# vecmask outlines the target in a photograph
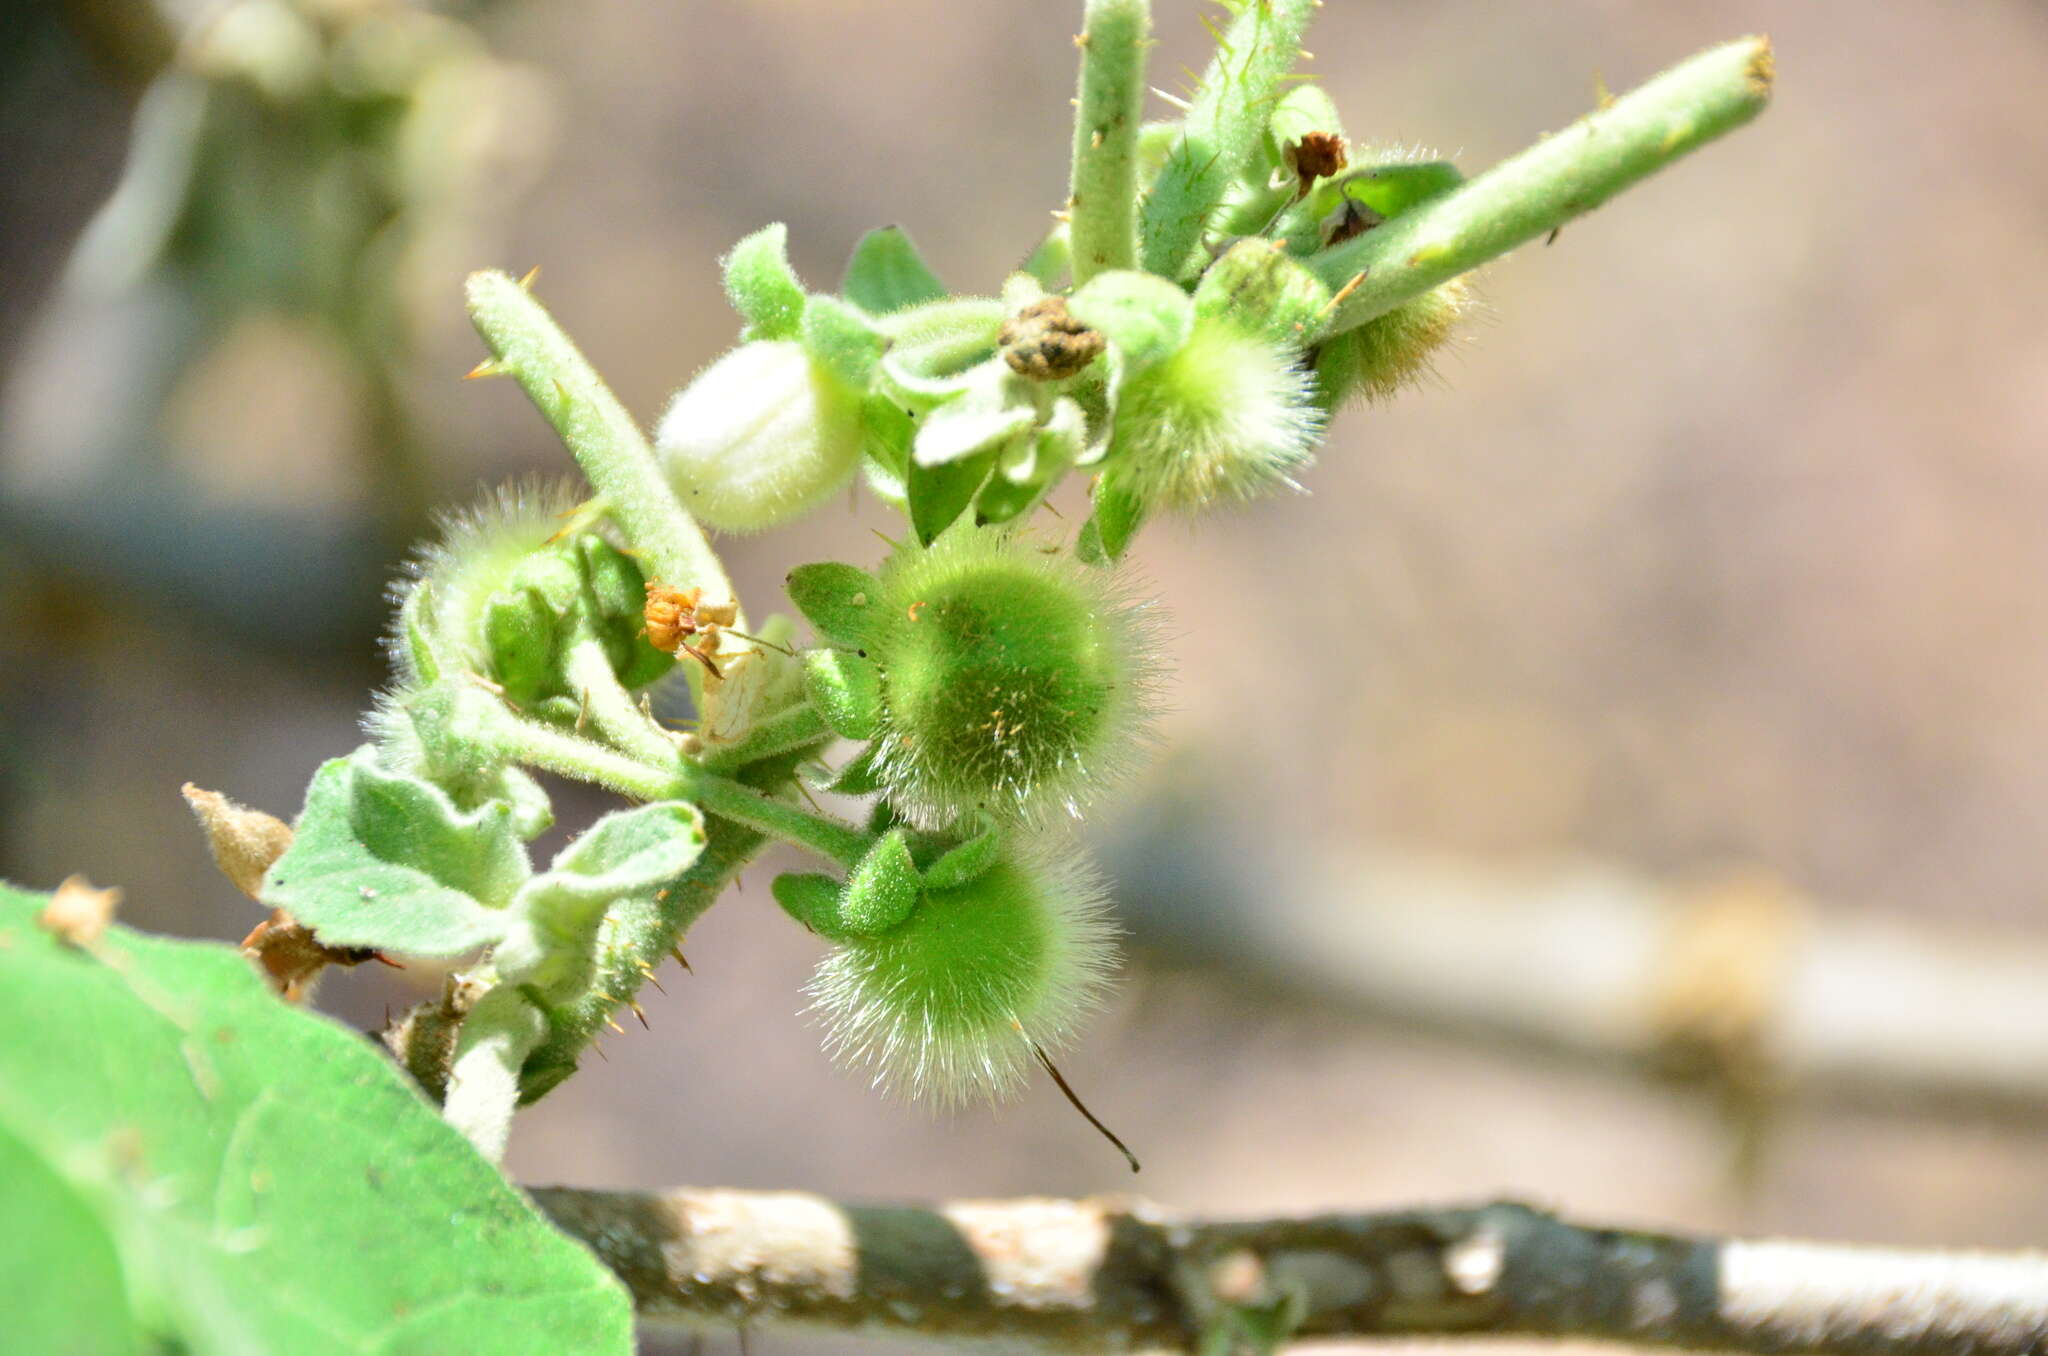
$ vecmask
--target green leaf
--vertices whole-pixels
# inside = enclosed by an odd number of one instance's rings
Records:
[[[274,999],[242,956],[225,946],[163,941],[114,927],[87,952],[60,944],[33,923],[44,899],[0,886],[0,1085],[0,1274],[9,1280],[5,1347],[25,1353],[157,1351],[334,1353],[456,1352],[484,1356],[550,1352],[630,1353],[632,1310],[623,1288],[582,1248],[556,1232],[512,1186],[432,1111],[393,1064],[357,1033]]]
[[[856,796],[871,794],[881,787],[880,773],[876,765],[877,751],[870,746],[841,766],[826,785],[826,789],[838,794]]]
[[[878,731],[882,706],[880,670],[875,663],[841,649],[816,649],[805,651],[803,658],[806,697],[833,732],[852,740],[872,739]]]
[[[723,260],[724,282],[729,299],[746,324],[741,337],[746,340],[796,339],[799,335],[808,297],[786,258],[787,226],[776,222],[742,239]]]
[[[459,955],[500,939],[507,923],[501,910],[530,873],[507,802],[493,801],[466,815],[439,788],[417,778],[380,769],[368,745],[347,758],[331,760],[315,774],[291,847],[265,875],[262,902],[288,911],[332,947],[365,947],[430,958]]]
[[[873,609],[881,595],[880,585],[875,576],[855,566],[838,562],[815,562],[795,567],[786,578],[786,591],[792,603],[827,643],[858,649],[866,644],[874,626]]]
[[[996,460],[997,450],[992,448],[965,459],[934,467],[913,462],[907,480],[906,491],[911,521],[921,543],[928,545],[965,510],[988,475]]]
[[[870,231],[857,243],[842,282],[841,291],[851,303],[871,313],[887,313],[946,296],[946,289],[922,259],[907,233],[899,227],[891,226]]]
[[[1100,273],[1072,295],[1068,312],[1088,327],[1101,331],[1124,357],[1126,375],[1133,375],[1177,352],[1186,343],[1193,326],[1194,307],[1187,294],[1167,280],[1144,273],[1120,270]]]
[[[877,936],[901,924],[916,906],[923,884],[907,843],[907,831],[901,827],[890,830],[869,850],[849,875],[840,908],[844,930],[858,936]]]
[[[891,391],[914,410],[920,411],[957,393],[959,377],[993,355],[1005,308],[996,298],[954,297],[914,307],[886,318],[882,328],[892,344],[881,365],[881,374]]]
[[[675,882],[700,857],[706,841],[702,816],[694,805],[668,800],[608,814],[563,850],[547,871],[524,884],[510,907],[516,923],[493,957],[503,982],[535,986],[551,1004],[572,1001],[588,991],[596,971],[600,925],[611,906],[628,897],[648,897]]]

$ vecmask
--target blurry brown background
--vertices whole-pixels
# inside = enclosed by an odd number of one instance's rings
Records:
[[[2048,144],[2048,9],[2036,3],[1327,3],[1309,46],[1355,137],[1437,147],[1473,173],[1672,61],[1723,37],[1768,30],[1779,46],[1780,96],[1762,121],[1483,274],[1485,307],[1425,390],[1341,420],[1303,498],[1147,534],[1136,554],[1168,611],[1177,674],[1162,754],[1137,794],[1203,802],[1209,832],[1280,860],[1393,844],[1509,864],[1588,854],[1661,879],[1757,862],[1838,909],[2048,933]],[[901,223],[952,287],[992,292],[1063,195],[1076,4],[506,0],[466,16],[553,96],[509,124],[539,175],[527,195],[470,224],[477,251],[408,279],[417,346],[399,380],[424,444],[425,502],[463,502],[483,483],[568,462],[510,385],[456,380],[480,353],[459,306],[464,267],[542,265],[541,295],[642,417],[733,339],[714,256],[763,221],[787,220],[798,271],[828,287],[863,229]],[[1141,944],[1133,978],[1066,1071],[1145,1159],[1144,1192],[1184,1207],[1250,1213],[1517,1194],[1600,1218],[1922,1244],[2038,1245],[2048,1233],[2048,1119],[1914,1105],[1788,1103],[1747,1190],[1730,1182],[1728,1133],[1708,1095],[1290,997],[1285,975],[1204,973],[1151,960]],[[125,542],[114,570],[15,525],[0,542],[0,876],[45,888],[72,870],[126,889],[133,924],[233,940],[257,917],[213,872],[176,792],[186,778],[289,815],[316,764],[351,747],[378,657],[379,556],[299,581],[288,536],[265,569],[294,582],[277,616],[238,609],[235,581],[190,565],[221,542]],[[1118,1160],[1044,1087],[1019,1106],[943,1119],[882,1102],[822,1058],[797,993],[817,950],[767,899],[769,863],[690,935],[695,977],[667,972],[648,1017],[515,1128],[510,1167],[529,1182],[786,1186],[869,1197],[1096,1191],[1130,1186]],[[118,177],[134,87],[72,13],[30,0],[0,26],[0,365],[22,363],[71,243]],[[181,403],[165,434],[231,526],[242,503],[354,522],[381,493],[347,446],[350,406],[283,340],[262,329]],[[871,557],[888,513],[866,501],[729,549],[757,612],[798,560]],[[1157,84],[1204,57],[1197,4],[1158,0]],[[327,1006],[366,1025],[425,978],[377,974],[331,982]],[[42,400],[95,400],[90,361],[36,369]],[[565,791],[565,820],[596,807]]]

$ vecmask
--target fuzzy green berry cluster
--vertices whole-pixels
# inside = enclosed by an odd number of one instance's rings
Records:
[[[369,723],[371,743],[321,769],[291,841],[256,891],[328,947],[465,960],[444,994],[396,1022],[386,1039],[456,1124],[495,1152],[513,1107],[559,1084],[700,914],[766,844],[794,843],[831,869],[780,876],[775,901],[829,946],[809,990],[833,1052],[894,1089],[939,1104],[1010,1093],[1035,1063],[1073,1037],[1114,967],[1113,930],[1074,828],[1141,758],[1161,677],[1153,615],[1120,566],[1141,526],[1300,487],[1335,412],[1350,400],[1388,396],[1423,373],[1471,301],[1465,274],[1755,114],[1769,92],[1769,48],[1754,40],[1710,50],[1470,183],[1446,162],[1349,141],[1328,97],[1293,74],[1314,0],[1236,0],[1208,70],[1169,120],[1145,121],[1146,0],[1088,0],[1067,205],[1023,266],[987,295],[950,293],[896,227],[861,239],[835,292],[812,291],[791,270],[780,224],[742,239],[723,263],[738,343],[682,387],[648,437],[530,293],[531,278],[475,274],[469,310],[491,354],[471,375],[514,379],[556,430],[590,481],[588,493],[512,492],[453,523],[398,589],[394,681]],[[904,520],[877,561],[800,564],[786,579],[796,616],[750,621],[701,525],[736,534],[778,527],[831,502],[857,479]],[[538,870],[525,847],[553,818],[536,771],[592,782],[640,804],[604,817]],[[1086,513],[1073,519],[1043,509],[1069,479],[1086,482]],[[820,809],[813,790],[868,802],[853,820]]]

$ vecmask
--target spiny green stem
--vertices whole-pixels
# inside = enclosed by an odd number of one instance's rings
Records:
[[[653,577],[679,588],[699,587],[714,601],[736,597],[721,562],[664,477],[638,425],[552,317],[520,282],[497,270],[471,274],[466,288],[471,319],[493,355],[491,370],[515,378],[574,455]]]
[[[622,751],[658,767],[678,760],[679,751],[672,739],[646,715],[617,678],[603,642],[586,631],[572,640],[565,655],[565,672],[573,690],[579,694],[588,720],[602,736]]]
[[[1181,281],[1198,254],[1202,235],[1232,184],[1250,172],[1275,103],[1278,86],[1302,55],[1300,43],[1319,0],[1248,0],[1222,37],[1183,122],[1183,131],[1144,202],[1140,231],[1143,269],[1167,278]]]
[[[1100,271],[1132,268],[1136,257],[1136,144],[1142,113],[1149,20],[1147,0],[1088,0],[1083,33],[1075,40],[1082,52],[1069,200],[1073,279],[1077,286]]]
[[[1305,261],[1340,297],[1327,334],[1351,329],[1594,208],[1618,192],[1709,141],[1748,122],[1766,107],[1772,88],[1774,58],[1767,38],[1749,37],[1708,50],[1668,70],[1632,92],[1454,190]]]
[[[808,702],[801,702],[757,723],[735,742],[707,749],[701,763],[708,771],[731,772],[754,762],[805,747],[835,737],[821,716]]]

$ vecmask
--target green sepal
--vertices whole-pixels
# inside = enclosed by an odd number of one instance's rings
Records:
[[[911,446],[916,430],[916,421],[895,399],[879,391],[872,391],[864,399],[861,413],[865,475],[870,489],[879,498],[899,508],[903,507]]]
[[[529,587],[514,591],[502,590],[492,595],[485,607],[483,617],[483,639],[488,652],[490,676],[514,705],[527,706],[560,689],[560,617],[537,588]]]
[[[1268,151],[1274,165],[1282,165],[1284,149],[1287,145],[1300,142],[1310,132],[1343,135],[1343,128],[1339,110],[1323,86],[1312,81],[1295,85],[1279,98],[1267,123]]]
[[[1029,275],[1048,291],[1062,291],[1072,272],[1070,231],[1063,222],[1051,230],[1019,267],[1018,271]]]
[[[1394,163],[1349,172],[1335,183],[1340,194],[1362,204],[1384,218],[1390,218],[1461,186],[1465,177],[1452,163],[1444,161]]]
[[[425,957],[453,957],[496,942],[504,935],[507,921],[503,908],[530,876],[530,867],[512,823],[512,806],[497,800],[465,814],[439,787],[413,776],[380,768],[374,746],[366,746],[347,757],[328,761],[315,775],[290,848],[269,869],[260,892],[263,904],[287,910],[328,946],[369,948]]]
[[[1136,271],[1114,270],[1099,274],[1075,292],[1068,304],[1069,313],[1089,328],[1100,331],[1123,356],[1127,377],[1170,357],[1185,344],[1192,329],[1194,314],[1191,298],[1177,286],[1163,278]]]
[[[882,329],[891,342],[879,373],[888,390],[916,414],[954,396],[960,389],[960,377],[994,355],[997,335],[1005,314],[1001,300],[982,297],[951,297],[907,309],[886,318]]]
[[[823,648],[805,651],[802,657],[806,697],[832,731],[848,739],[865,740],[873,738],[879,730],[882,703],[880,670],[874,662],[842,649]]]
[[[786,578],[786,590],[790,600],[818,634],[830,644],[857,649],[865,647],[874,627],[874,611],[881,596],[881,586],[876,577],[853,565],[827,561],[796,566]]]
[[[404,676],[420,684],[438,683],[451,665],[437,646],[426,616],[432,610],[426,594],[430,584],[424,579],[408,586],[398,612],[396,661]]]
[[[1033,427],[1039,415],[1027,382],[1013,374],[1001,359],[991,359],[964,376],[957,394],[925,415],[916,431],[910,452],[913,466],[932,467],[963,461],[999,447]]]
[[[729,299],[745,323],[742,340],[794,339],[799,336],[808,296],[786,258],[787,226],[776,222],[743,238],[723,259],[724,285]]]
[[[840,916],[842,883],[832,877],[815,873],[786,873],[775,877],[770,891],[780,907],[808,930],[835,941],[846,935]]]
[[[887,345],[884,337],[859,309],[836,297],[821,295],[810,298],[801,321],[802,346],[814,362],[851,392],[866,393]]]
[[[933,890],[951,889],[968,883],[986,873],[1001,856],[1002,836],[994,821],[985,821],[984,827],[977,834],[947,849],[923,871],[924,887]]]
[[[849,874],[840,907],[840,918],[845,931],[855,936],[877,936],[901,924],[916,907],[923,884],[909,847],[907,831],[899,826],[883,835]]]
[[[922,258],[907,233],[897,226],[874,229],[862,237],[851,255],[840,289],[846,299],[867,312],[881,315],[947,296],[946,289]]]
[[[1146,506],[1141,499],[1115,483],[1114,475],[1106,474],[1096,485],[1093,496],[1094,510],[1089,521],[1096,531],[1096,546],[1107,561],[1118,561],[1146,517]]]
[[[881,778],[877,763],[878,750],[870,746],[843,764],[826,785],[826,789],[840,795],[861,796],[871,794],[881,787]]]
[[[502,982],[530,985],[551,1005],[571,1002],[588,992],[597,974],[600,927],[609,909],[622,900],[637,899],[650,909],[654,893],[671,884],[694,864],[706,844],[702,815],[694,805],[667,800],[607,814],[562,851],[546,872],[527,881],[511,902],[512,927],[492,956]]]
[[[647,639],[645,622],[646,576],[638,561],[596,533],[584,533],[573,542],[581,563],[585,617],[603,644],[615,675],[630,691],[658,681],[673,671],[675,658],[659,650]]]
[[[921,544],[928,545],[968,507],[995,464],[998,449],[991,448],[966,459],[935,466],[919,465],[914,459],[906,483],[907,506],[913,527]]]
[[[1008,522],[1035,507],[1084,452],[1087,436],[1087,417],[1081,405],[1069,396],[1056,398],[1050,417],[1027,438],[1015,440],[999,454],[996,474],[990,477],[974,501],[978,521],[984,524]]]
[[[1264,239],[1248,239],[1240,241],[1213,263],[1200,280],[1193,297],[1194,312],[1201,317],[1227,318],[1241,329],[1301,349],[1312,343],[1328,318],[1332,293],[1327,286],[1300,262]]]

